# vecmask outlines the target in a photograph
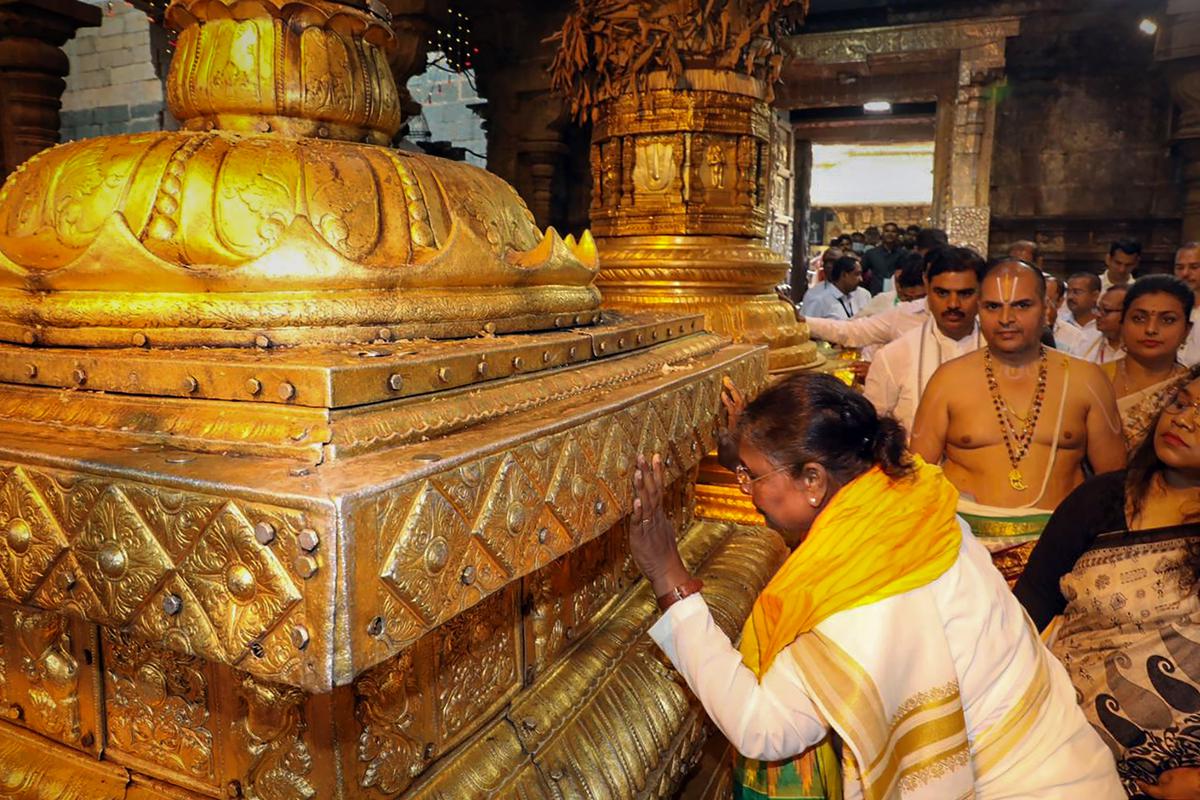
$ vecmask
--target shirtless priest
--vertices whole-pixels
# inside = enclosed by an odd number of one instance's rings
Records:
[[[1040,341],[1045,313],[1045,281],[1042,273],[1023,262],[1009,260],[991,267],[982,282],[979,306],[980,329],[987,346],[942,365],[930,380],[917,412],[911,440],[912,449],[931,463],[940,463],[963,497],[958,511],[993,553],[993,558],[1011,584],[1019,575],[1034,543],[1055,507],[1083,480],[1085,459],[1096,474],[1122,469],[1125,460],[1120,421],[1111,384],[1097,366],[1044,347]]]

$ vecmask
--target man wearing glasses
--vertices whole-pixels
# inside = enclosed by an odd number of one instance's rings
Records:
[[[1099,315],[1096,321],[1096,326],[1100,334],[1088,347],[1079,354],[1079,358],[1099,364],[1109,363],[1125,357],[1125,351],[1121,339],[1121,319],[1127,286],[1112,286],[1102,295],[1098,307]]]

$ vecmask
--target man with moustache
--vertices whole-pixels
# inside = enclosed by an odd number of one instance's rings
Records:
[[[909,331],[883,348],[875,355],[866,381],[865,394],[880,415],[893,416],[910,432],[922,392],[939,366],[977,348],[980,344],[976,315],[980,280],[986,266],[981,257],[968,248],[945,247],[937,250],[931,255],[925,274],[927,312],[920,326]]]
[[[834,319],[849,319],[864,308],[870,300],[870,294],[860,286],[863,272],[860,262],[849,256],[844,256],[835,261],[828,269],[824,283],[806,294],[803,301],[806,315],[814,318],[819,317]]]
[[[1190,320],[1192,327],[1188,337],[1180,351],[1179,362],[1190,368],[1200,362],[1200,241],[1192,241],[1184,244],[1177,250],[1174,267],[1175,275],[1185,282],[1195,295],[1196,301]]]
[[[1084,333],[1076,327],[1066,322],[1060,312],[1063,305],[1064,287],[1063,281],[1055,276],[1043,273],[1047,286],[1047,313],[1046,328],[1048,339],[1042,339],[1046,344],[1075,357],[1082,357],[1094,338]]]
[[[1065,321],[1088,335],[1095,335],[1097,314],[1096,307],[1101,291],[1101,280],[1091,272],[1076,272],[1068,278],[1066,292],[1066,304],[1070,312]]]
[[[1045,316],[1045,281],[1041,272],[1024,263],[1009,260],[990,268],[982,282],[979,306],[980,327],[986,346],[943,365],[931,378],[918,408],[911,438],[912,449],[931,463],[940,463],[962,496],[958,511],[985,544],[1010,583],[1018,577],[1037,538],[1054,508],[1083,480],[1085,459],[1097,475],[1124,467],[1125,451],[1112,383],[1096,365],[1055,353],[1040,342]]]

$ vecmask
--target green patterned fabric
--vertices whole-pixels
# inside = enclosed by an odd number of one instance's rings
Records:
[[[778,761],[760,761],[735,755],[733,787],[733,800],[843,800],[841,769],[836,753],[830,741],[826,740],[793,759]]]

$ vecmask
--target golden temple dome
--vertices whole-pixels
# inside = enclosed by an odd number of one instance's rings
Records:
[[[380,10],[319,2],[275,4],[204,0],[172,4],[167,19],[182,29],[168,84],[168,103],[185,130],[86,139],[54,147],[23,164],[0,190],[0,340],[76,346],[282,344],[419,336],[447,337],[567,326],[595,320],[600,300],[594,281],[598,266],[592,237],[561,239],[553,229],[540,233],[524,203],[509,184],[475,166],[383,148],[400,125],[399,106],[385,51],[394,37]]]

